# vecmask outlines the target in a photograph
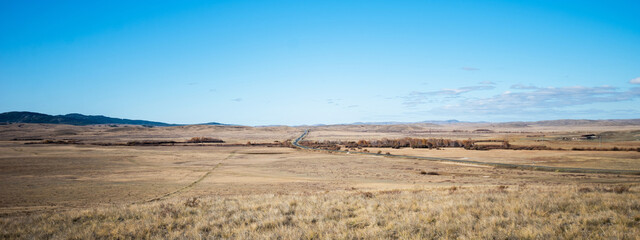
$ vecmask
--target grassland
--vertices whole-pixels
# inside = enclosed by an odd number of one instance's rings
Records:
[[[390,239],[458,238],[475,239],[633,239],[640,235],[640,206],[637,189],[618,193],[614,190],[570,187],[531,187],[523,185],[512,187],[477,187],[437,188],[368,192],[337,192],[309,194],[264,194],[237,197],[212,197],[138,205],[81,210],[0,220],[1,233],[4,238],[68,238],[72,239],[115,238],[121,239],[164,238],[176,239],[229,238],[256,239],[272,238],[295,239],[343,239],[347,238]]]
[[[280,127],[190,126],[160,128],[23,124],[13,125],[0,125],[0,238],[10,239],[165,238],[229,238],[244,239],[267,238],[303,239],[364,238],[498,238],[551,239],[555,238],[636,239],[640,230],[640,176],[630,175],[542,172],[373,156],[323,153],[283,147],[271,147],[237,144],[283,141],[297,137],[305,128]],[[531,151],[501,150],[479,151],[459,149],[385,149],[380,150],[399,154],[552,166],[621,169],[640,169],[640,153],[629,151]],[[352,140],[402,136],[418,137],[435,136],[463,139],[508,139],[519,144],[541,144],[530,129],[511,134],[512,129],[493,129],[496,133],[474,133],[472,130],[486,126],[374,126],[368,127],[330,126],[313,128],[310,139],[329,139]],[[607,144],[639,147],[634,126],[598,126],[598,132],[588,126],[574,126],[566,131],[545,127],[535,128],[545,135],[545,143],[565,143],[569,148],[585,144],[600,144],[592,141],[562,141],[564,137],[593,132],[609,136]],[[218,137],[233,146],[213,146],[205,144],[178,146],[104,146],[91,143],[123,143],[134,140],[187,140],[193,137]],[[85,144],[27,144],[31,139],[76,140]]]

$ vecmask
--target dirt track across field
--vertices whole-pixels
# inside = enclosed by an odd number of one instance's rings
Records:
[[[144,203],[153,202],[168,198],[169,197],[184,191],[187,189],[191,188],[203,180],[208,176],[216,169],[222,165],[222,161],[208,171],[195,181],[188,185],[172,192],[170,192],[159,197],[153,198],[142,202]],[[227,157],[223,159],[223,161],[233,157],[236,151],[232,151]]]

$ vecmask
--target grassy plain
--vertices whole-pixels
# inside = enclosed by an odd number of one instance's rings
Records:
[[[479,187],[437,188],[368,192],[350,191],[336,191],[318,194],[257,194],[246,196],[218,196],[192,200],[169,200],[157,203],[49,213],[26,217],[0,220],[1,227],[0,233],[6,238],[60,238],[81,239],[104,238],[132,239],[149,238],[191,239],[218,238],[262,239],[266,238],[283,239],[432,239],[437,238],[452,239],[634,239],[640,235],[640,206],[636,187],[629,192],[618,193],[603,189],[564,187],[533,187],[523,185],[506,188],[496,187]]]
[[[363,155],[333,154],[282,147],[189,145],[185,146],[98,146],[91,143],[123,143],[134,140],[184,140],[198,136],[221,138],[228,143],[268,143],[296,138],[306,128],[284,127],[191,126],[159,128],[124,126],[79,126],[28,124],[0,125],[0,238],[250,238],[321,239],[338,238],[568,238],[638,238],[640,226],[640,175],[589,174],[531,171]],[[475,129],[488,126],[467,126],[400,125],[396,126],[334,126],[312,127],[309,139],[349,140],[430,136],[463,139],[508,139],[519,144],[566,144],[567,149],[583,144],[601,144],[590,141],[563,141],[561,137],[574,136],[593,132],[609,136],[607,144],[639,147],[637,126],[611,126],[533,127],[513,133],[514,129],[492,128],[493,133],[473,133]],[[384,148],[380,151],[399,154],[553,166],[619,169],[640,169],[640,151],[547,151],[501,150],[479,151],[456,149],[433,150]],[[84,144],[25,144],[35,139],[72,139]],[[545,134],[543,141],[531,135]]]

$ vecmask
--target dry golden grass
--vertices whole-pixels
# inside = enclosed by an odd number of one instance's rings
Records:
[[[422,189],[368,192],[340,192],[276,195],[272,194],[229,197],[208,197],[201,199],[183,199],[146,204],[40,214],[0,219],[0,234],[1,238],[106,239],[207,239],[211,238],[256,239],[274,238],[283,239],[429,239],[437,238],[450,239],[636,239],[640,234],[640,194],[637,187],[621,193],[595,187],[540,187],[518,186],[514,187],[487,186],[481,187],[432,188]]]
[[[334,154],[277,147],[251,146],[216,147],[212,146],[104,146],[82,145],[25,145],[23,141],[9,141],[14,138],[71,139],[86,142],[125,142],[133,140],[172,140],[183,141],[195,136],[215,137],[233,143],[282,141],[300,136],[302,128],[278,127],[257,128],[228,126],[192,126],[160,128],[91,126],[78,127],[51,125],[0,125],[0,163],[0,239],[89,239],[94,238],[213,239],[224,238],[247,239],[279,238],[286,239],[382,238],[539,239],[633,239],[640,235],[640,176],[529,171],[376,156],[348,154]],[[419,149],[386,149],[379,151],[399,154],[555,166],[624,169],[640,169],[640,152],[515,151],[511,150],[472,151],[460,149],[433,150]],[[389,137],[430,137],[436,135],[427,131],[432,125],[417,126],[332,126],[315,128],[308,138],[336,140]],[[522,134],[452,132],[455,128],[448,126],[442,136],[506,139],[525,144],[540,144]],[[633,127],[614,127],[604,126],[599,131],[610,131],[611,144],[622,143],[635,146]],[[576,135],[548,127],[538,127],[549,136]],[[460,126],[471,130],[480,126]]]
[[[412,124],[408,125],[339,125],[316,127],[310,127],[312,134],[305,139],[310,140],[333,140],[356,141],[361,139],[368,140],[384,138],[402,138],[406,137],[417,138],[439,138],[458,139],[462,140],[470,138],[475,139],[507,139],[511,141],[517,141],[519,140],[536,144],[536,140],[552,140],[557,139],[579,137],[583,134],[599,134],[603,133],[603,142],[612,141],[637,141],[640,137],[638,132],[640,126],[636,125],[620,126],[592,126],[588,125],[566,126],[539,126],[517,127],[507,127],[485,123],[469,124],[437,125]],[[477,129],[488,129],[493,132],[473,132]],[[580,144],[592,142],[599,144],[599,141],[580,141]],[[545,137],[530,137],[533,136],[543,136]]]
[[[389,152],[395,155],[402,155],[432,157],[488,162],[518,164],[537,166],[543,166],[583,168],[617,169],[636,170],[640,170],[640,153],[631,151],[566,151],[544,150],[505,150],[499,149],[486,151],[470,150],[459,148],[425,149],[417,149],[405,148],[401,149],[381,148],[365,148],[370,152],[378,152],[376,151]]]
[[[7,125],[0,125],[0,141],[6,141],[16,139],[50,139],[54,140],[67,139],[76,140],[86,143],[126,143],[130,141],[160,140],[169,141],[185,141],[195,137],[202,137],[217,138],[223,140],[227,143],[239,143],[243,144],[249,141],[263,143],[270,143],[274,141],[281,141],[295,138],[303,131],[302,128],[286,127],[259,127],[237,126],[220,126],[198,125],[167,127],[155,127],[151,128],[140,126],[119,125],[115,128],[107,125],[72,126],[68,125],[48,124],[9,124]]]

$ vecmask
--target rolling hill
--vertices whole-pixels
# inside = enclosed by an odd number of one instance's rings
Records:
[[[12,112],[0,113],[0,123],[34,123],[57,124],[82,125],[107,124],[121,124],[134,125],[157,126],[177,126],[181,124],[171,124],[160,122],[141,120],[136,120],[117,118],[108,117],[100,115],[86,115],[75,113],[63,115],[51,115],[33,112],[19,112],[16,111]],[[213,122],[205,123],[202,125],[222,125],[224,124]]]

